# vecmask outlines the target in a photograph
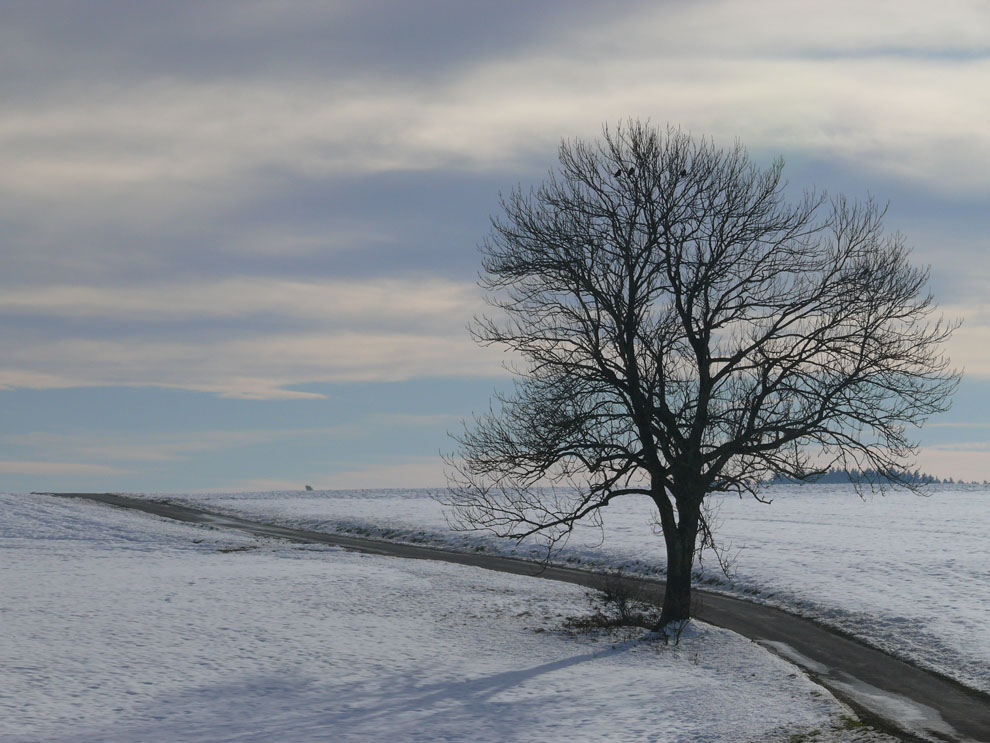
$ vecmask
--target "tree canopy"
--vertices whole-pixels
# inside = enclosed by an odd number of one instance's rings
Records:
[[[803,480],[836,468],[904,472],[916,451],[911,429],[946,407],[957,380],[940,348],[953,329],[936,315],[926,269],[912,266],[903,235],[884,231],[884,206],[811,192],[789,201],[779,159],[762,168],[752,162],[742,144],[725,149],[680,131],[630,120],[594,142],[564,141],[559,149],[559,166],[539,188],[509,192],[482,248],[482,285],[495,312],[472,327],[479,343],[504,347],[514,355],[515,386],[455,437],[459,448],[450,459],[448,504],[457,523],[517,538],[539,533],[552,543],[620,496],[639,495],[653,499],[667,545],[668,582],[663,614],[667,620],[689,616],[691,565],[699,534],[705,535],[703,499],[715,491],[758,494],[766,479],[781,476]]]

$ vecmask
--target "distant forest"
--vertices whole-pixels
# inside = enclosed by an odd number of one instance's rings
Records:
[[[942,479],[920,471],[895,473],[891,472],[882,473],[872,469],[857,470],[831,468],[828,472],[804,481],[781,475],[768,479],[767,484],[791,484],[808,483],[813,484],[872,483],[896,481],[917,484],[962,484],[967,481],[961,480],[956,481],[952,478]]]

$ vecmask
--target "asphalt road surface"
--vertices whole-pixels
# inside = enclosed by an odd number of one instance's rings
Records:
[[[731,597],[695,589],[696,605],[693,613],[698,619],[731,630],[757,642],[802,668],[815,680],[855,709],[864,721],[908,740],[974,741],[990,743],[990,697],[898,659],[808,619],[778,609]],[[368,553],[407,558],[439,560],[517,574],[547,578],[599,589],[604,583],[604,574],[479,553],[468,553],[284,527],[217,514],[194,508],[112,494],[70,493],[38,493],[62,497],[82,498],[172,519],[298,542],[327,544]],[[629,588],[637,595],[653,602],[662,596],[663,582],[625,577]]]

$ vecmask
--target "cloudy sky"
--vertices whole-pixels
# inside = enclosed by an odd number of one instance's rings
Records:
[[[964,320],[948,351],[965,376],[954,408],[921,431],[921,467],[943,477],[990,480],[990,208],[990,1],[715,1],[585,2],[422,0],[228,0],[0,2],[0,257],[0,490],[190,490],[431,486],[444,482],[438,452],[451,446],[445,436],[507,382],[498,353],[473,346],[464,325],[483,306],[476,283],[478,252],[500,192],[543,179],[563,138],[596,138],[603,124],[633,117],[677,125],[727,145],[739,138],[760,163],[782,154],[791,185],[890,201],[887,227],[905,233],[918,263],[932,265],[932,288],[947,315]]]

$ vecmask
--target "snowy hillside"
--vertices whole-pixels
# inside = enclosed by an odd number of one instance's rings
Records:
[[[717,536],[733,559],[732,581],[726,581],[714,560],[707,560],[699,578],[710,587],[784,606],[831,623],[877,646],[952,677],[974,688],[990,691],[990,561],[990,490],[936,485],[930,498],[902,491],[862,499],[848,486],[775,486],[768,491],[771,505],[734,497],[715,497]],[[462,549],[483,549],[537,557],[542,554],[537,544],[519,546],[475,534],[451,533],[439,505],[427,491],[367,490],[347,491],[186,495],[168,497],[235,514],[332,531],[338,530],[403,541],[430,541]],[[604,534],[595,529],[577,530],[556,560],[661,575],[665,559],[662,539],[651,531],[651,504],[645,499],[620,499],[606,509]]]
[[[794,668],[733,633],[700,624],[674,648],[611,635],[573,635],[561,630],[564,617],[588,611],[587,601],[578,587],[446,564],[361,555],[328,548],[301,547],[175,523],[92,504],[40,496],[0,495],[0,554],[3,618],[0,741],[23,743],[45,741],[428,741],[785,741],[817,729],[816,741],[883,739],[851,728],[846,709]]]

